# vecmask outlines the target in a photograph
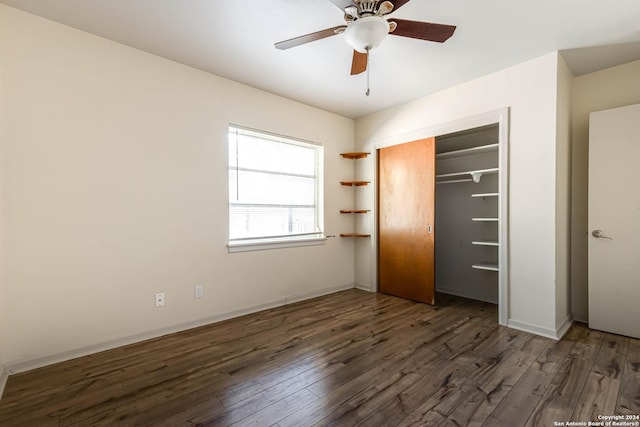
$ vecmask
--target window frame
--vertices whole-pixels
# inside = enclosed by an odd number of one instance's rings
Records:
[[[228,191],[227,200],[227,246],[230,253],[239,252],[285,248],[320,245],[324,244],[327,238],[324,233],[324,146],[319,143],[238,125],[230,123],[227,127],[227,187]],[[236,238],[231,239],[231,210],[232,204],[230,187],[231,181],[231,173],[233,166],[229,163],[231,143],[230,136],[234,130],[243,131],[253,136],[273,142],[309,148],[313,148],[315,153],[315,172],[314,176],[315,188],[315,196],[314,211],[316,232],[292,235]],[[265,173],[271,173],[266,170],[258,172]],[[272,172],[275,176],[278,172]]]

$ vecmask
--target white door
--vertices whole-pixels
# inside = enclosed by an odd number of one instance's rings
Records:
[[[640,338],[640,108],[640,104],[592,113],[590,119],[589,154],[589,200],[588,204],[589,226],[589,328]]]

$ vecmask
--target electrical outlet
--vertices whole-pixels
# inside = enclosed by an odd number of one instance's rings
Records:
[[[203,286],[195,286],[194,289],[194,298],[197,299],[203,298]]]
[[[165,305],[165,297],[164,293],[156,293],[155,298],[155,303],[156,307],[161,307]]]

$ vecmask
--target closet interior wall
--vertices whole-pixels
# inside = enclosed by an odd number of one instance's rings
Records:
[[[498,178],[499,156],[499,125],[495,124],[436,137],[436,216],[435,239],[435,287],[437,291],[498,304],[499,234],[499,182]],[[474,176],[468,171],[483,171]]]

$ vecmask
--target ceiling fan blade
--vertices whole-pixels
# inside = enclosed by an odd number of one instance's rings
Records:
[[[365,71],[366,71],[367,67],[368,59],[368,53],[361,53],[355,50],[354,49],[351,71],[351,75],[355,75],[360,74]]]
[[[342,11],[344,11],[347,6],[353,6],[354,4],[355,3],[351,0],[328,0],[332,3]]]
[[[392,19],[398,25],[392,35],[401,36],[424,40],[442,43],[451,37],[456,29],[456,26],[432,23],[397,19]]]
[[[341,25],[335,27],[312,33],[290,39],[283,41],[275,43],[274,46],[278,49],[283,50],[302,45],[311,42],[326,38],[337,34],[343,31],[346,27],[345,25]]]
[[[390,0],[391,2],[394,6],[393,11],[395,11],[410,1],[411,0]]]

